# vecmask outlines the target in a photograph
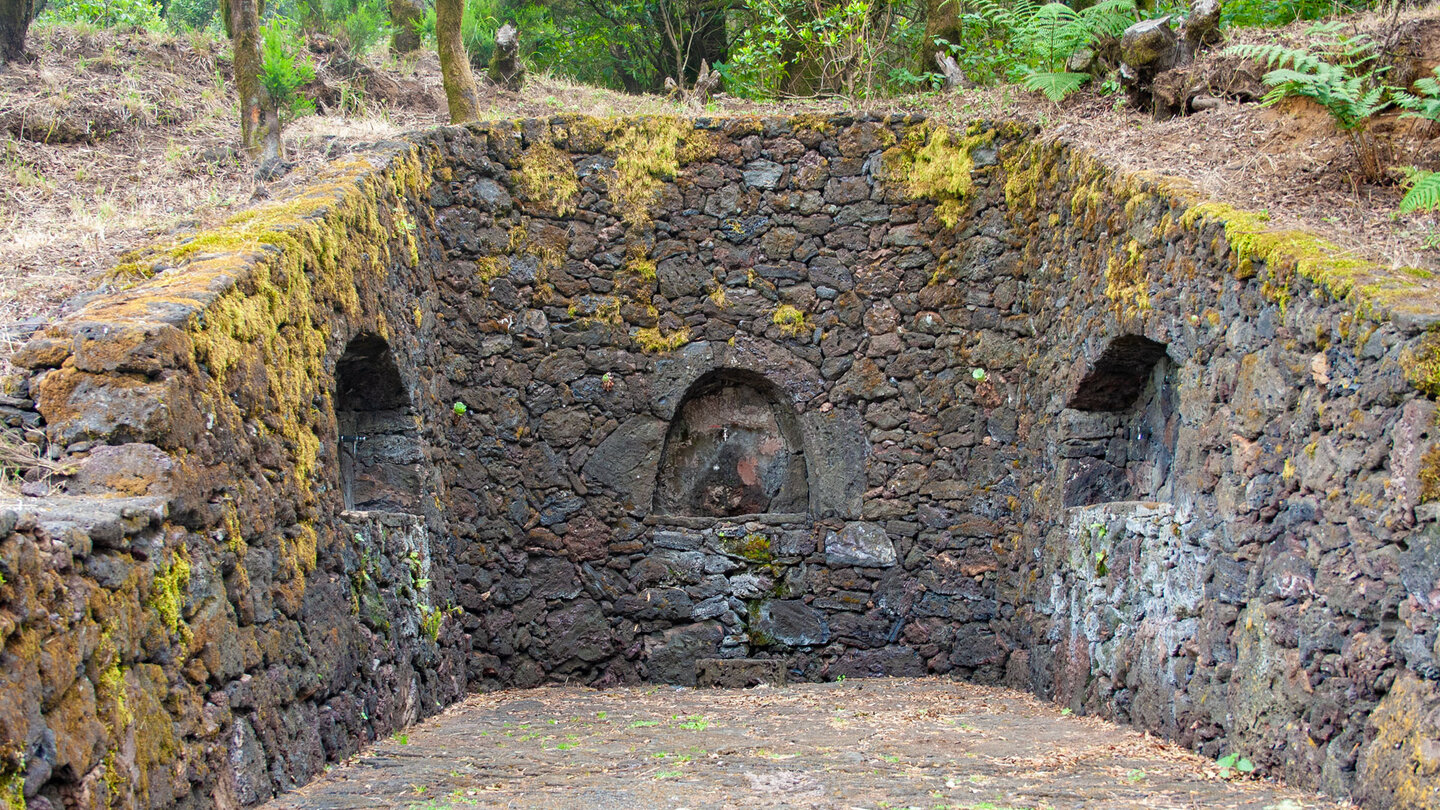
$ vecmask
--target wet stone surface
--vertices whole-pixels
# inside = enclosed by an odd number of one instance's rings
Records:
[[[507,691],[471,696],[444,713],[353,758],[310,786],[272,801],[265,810],[340,810],[387,807],[436,808],[493,807],[600,808],[735,808],[762,807],[867,808],[1252,808],[1266,810],[1349,808],[1347,804],[1260,780],[1223,780],[1214,763],[1141,733],[1092,718],[1070,716],[1023,693],[938,679],[870,679],[737,690],[700,690],[667,686],[629,687],[599,691],[579,686]]]

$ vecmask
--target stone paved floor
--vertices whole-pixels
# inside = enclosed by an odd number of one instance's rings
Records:
[[[1089,718],[1072,717],[1025,694],[936,679],[890,679],[737,690],[700,690],[658,686],[598,690],[564,687],[474,695],[442,714],[336,767],[320,781],[269,803],[267,810],[348,810],[352,808],[613,808],[620,810],[781,807],[808,808],[898,808],[998,810],[1009,808],[1177,808],[1289,810],[1350,807],[1346,804],[1260,780],[1222,781],[1213,763],[1132,730]]]

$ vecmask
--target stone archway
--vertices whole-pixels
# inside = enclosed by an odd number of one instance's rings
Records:
[[[708,372],[691,385],[670,423],[661,457],[653,507],[658,514],[722,517],[762,513],[805,513],[810,510],[806,462],[796,415],[773,384],[757,373],[734,369],[724,369]]]

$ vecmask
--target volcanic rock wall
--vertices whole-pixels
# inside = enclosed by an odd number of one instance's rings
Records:
[[[945,674],[1029,688],[1075,707],[1149,727],[1210,754],[1239,750],[1273,772],[1384,806],[1430,806],[1437,792],[1437,462],[1432,440],[1440,348],[1425,330],[1439,309],[1424,274],[1381,273],[1304,234],[1269,234],[1256,216],[1202,203],[1170,181],[1123,176],[1018,127],[975,125],[960,131],[899,116],[888,119],[599,120],[572,118],[434,130],[343,163],[305,195],[134,257],[116,275],[147,279],[47,330],[17,356],[32,373],[11,383],[10,418],[70,468],[0,514],[5,659],[0,715],[12,804],[194,806],[249,804],[311,777],[325,763],[474,689],[562,680],[691,682],[701,657],[779,657],[796,677]]]

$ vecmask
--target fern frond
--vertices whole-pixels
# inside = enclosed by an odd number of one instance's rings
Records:
[[[1440,172],[1430,172],[1411,168],[1406,170],[1413,184],[1402,200],[1397,210],[1398,214],[1405,214],[1420,210],[1432,211],[1440,207]]]
[[[1276,44],[1237,44],[1226,49],[1224,53],[1263,62],[1267,68],[1282,68],[1288,66],[1303,72],[1314,72],[1330,65],[1318,55],[1305,49],[1289,48]]]
[[[1058,103],[1071,93],[1076,92],[1091,76],[1085,73],[1053,72],[1030,71],[1024,78],[1022,84],[1027,89],[1043,93],[1051,101]]]
[[[1392,100],[1401,108],[1407,110],[1401,117],[1418,117],[1434,122],[1440,122],[1440,83],[1434,78],[1425,77],[1413,83],[1421,95],[1417,96],[1402,89],[1393,88],[1391,92]],[[1440,79],[1440,65],[1432,71]]]

